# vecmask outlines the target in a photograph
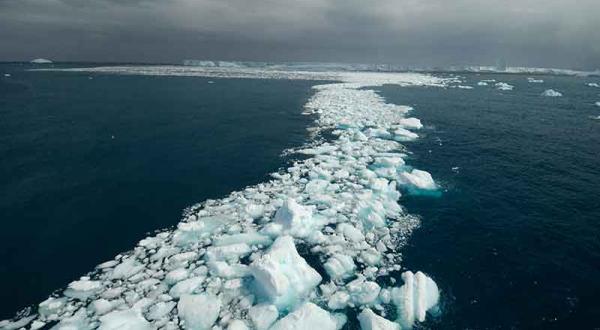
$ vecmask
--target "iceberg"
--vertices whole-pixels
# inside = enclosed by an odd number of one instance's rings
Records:
[[[298,254],[292,237],[288,236],[282,236],[277,239],[266,253],[260,258],[254,261],[250,266],[250,271],[256,282],[257,290],[266,299],[280,308],[285,309],[291,307],[305,297],[321,282],[322,278],[318,272],[309,266],[305,260]]]
[[[415,321],[423,322],[426,316],[426,312],[438,304],[439,296],[439,291],[435,282],[430,278],[421,272],[413,273],[408,271],[401,274],[405,284],[399,288],[394,288],[391,293],[393,302],[397,306],[398,310],[399,321],[403,327],[411,328]]]
[[[416,188],[424,190],[434,190],[438,188],[434,181],[430,173],[420,170],[414,169],[410,172],[403,172],[399,174],[399,184],[409,185]]]
[[[562,93],[559,92],[552,89],[547,89],[541,94],[542,96],[551,97],[559,97],[563,96]]]

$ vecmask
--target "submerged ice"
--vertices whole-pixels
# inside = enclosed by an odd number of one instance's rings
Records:
[[[341,82],[314,86],[315,93],[305,106],[305,112],[315,116],[314,139],[307,145],[292,151],[307,156],[272,175],[272,180],[245,189],[218,200],[209,200],[188,209],[183,220],[177,227],[143,239],[134,249],[98,266],[95,271],[69,284],[64,291],[39,304],[37,311],[12,321],[0,321],[0,329],[32,328],[53,326],[57,329],[315,329],[339,329],[347,322],[359,323],[363,329],[401,329],[425,320],[427,311],[435,308],[439,298],[439,291],[434,281],[422,272],[413,273],[402,268],[400,250],[420,221],[398,203],[403,191],[435,191],[438,187],[429,173],[406,165],[407,152],[401,142],[417,139],[422,125],[418,119],[407,116],[413,108],[386,103],[375,91],[363,88],[390,83],[406,86],[443,86],[445,80],[425,75],[412,74],[347,73],[336,76]],[[401,271],[403,281],[389,287],[382,286],[380,280]],[[343,311],[348,308],[356,310],[358,317],[350,320]],[[397,318],[392,319],[384,311],[395,309]],[[327,141],[318,134],[325,131],[333,137]]]

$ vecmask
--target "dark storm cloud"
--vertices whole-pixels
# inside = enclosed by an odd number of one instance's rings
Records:
[[[495,1],[455,0],[381,0],[377,1],[337,0],[300,0],[294,1],[254,0],[0,0],[0,61],[44,57],[63,60],[178,62],[186,58],[238,60],[300,60],[358,62],[385,62],[412,65],[490,64],[503,57],[512,65],[569,67],[587,69],[600,67],[600,22],[596,17],[600,10],[600,1],[514,0]]]

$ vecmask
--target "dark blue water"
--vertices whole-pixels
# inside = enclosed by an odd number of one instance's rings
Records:
[[[97,264],[131,248],[146,232],[168,227],[177,223],[184,208],[208,198],[222,197],[230,192],[265,180],[265,176],[286,163],[280,155],[285,148],[301,145],[307,138],[306,128],[312,119],[301,115],[302,108],[311,94],[311,81],[217,79],[104,75],[51,72],[27,72],[28,65],[0,64],[0,218],[2,222],[0,233],[0,319],[11,317],[19,308],[42,301],[47,295],[90,270]]]
[[[600,90],[583,85],[592,79],[561,77],[542,77],[546,82],[542,84],[527,83],[524,75],[467,75],[467,83],[474,85],[481,79],[497,79],[515,85],[515,90],[502,92],[489,87],[478,87],[474,90],[384,87],[379,90],[391,103],[415,105],[414,115],[430,126],[424,130],[422,139],[407,145],[413,153],[410,164],[429,171],[445,189],[441,198],[405,197],[403,203],[409,210],[422,216],[423,225],[413,236],[408,247],[404,251],[404,266],[413,270],[423,270],[434,278],[442,290],[442,315],[427,323],[428,327],[443,329],[508,329],[512,328],[565,329],[581,329],[600,328],[600,121],[588,118],[600,114],[600,109],[593,104],[600,99]],[[539,95],[548,87],[563,92],[563,98],[544,98]]]

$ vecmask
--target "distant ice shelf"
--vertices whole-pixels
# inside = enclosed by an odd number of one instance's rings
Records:
[[[30,63],[37,64],[49,64],[53,63],[52,61],[47,59],[42,58],[38,58],[30,61]]]
[[[439,188],[429,173],[406,165],[406,149],[400,142],[414,140],[423,126],[417,118],[407,117],[412,108],[388,103],[369,87],[393,84],[404,86],[447,86],[448,80],[423,74],[341,73],[288,73],[281,73],[281,79],[334,79],[341,82],[314,86],[314,94],[305,106],[305,113],[314,116],[314,139],[291,152],[307,156],[271,175],[272,179],[217,200],[209,200],[191,207],[176,228],[163,231],[141,240],[134,249],[97,266],[94,271],[69,284],[65,290],[40,303],[37,308],[14,319],[0,322],[0,329],[39,328],[51,326],[55,329],[272,329],[339,329],[349,320],[365,329],[404,329],[425,320],[428,311],[435,308],[441,295],[436,284],[428,275],[403,269],[401,250],[419,223],[419,218],[408,213],[399,203],[402,191],[431,191]],[[243,76],[270,78],[273,72],[232,68],[218,70],[193,68],[188,72],[168,67],[113,67],[87,70],[118,73],[236,77]],[[358,318],[351,321],[343,311],[348,308],[356,310]],[[402,273],[401,282],[385,287],[379,283],[395,283],[392,273]],[[334,137],[328,140],[318,137],[325,130]],[[393,320],[388,310],[397,311]]]

